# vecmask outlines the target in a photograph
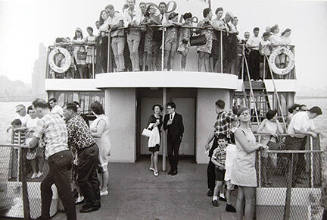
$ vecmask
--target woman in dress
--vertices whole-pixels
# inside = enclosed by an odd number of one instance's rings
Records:
[[[205,35],[206,39],[206,44],[202,45],[197,48],[198,54],[198,71],[201,72],[203,64],[205,68],[205,72],[211,72],[210,63],[210,56],[212,48],[212,44],[213,32],[211,22],[212,16],[212,12],[210,8],[205,8],[203,11],[203,15],[204,19],[198,23],[197,27],[202,28],[201,30],[201,34]]]
[[[231,176],[231,181],[233,185],[238,185],[238,193],[236,205],[237,215],[237,220],[243,220],[243,214],[245,220],[253,220],[254,215],[255,199],[255,192],[257,185],[257,178],[255,166],[256,151],[263,148],[262,144],[257,144],[255,137],[252,132],[250,125],[251,116],[249,111],[250,110],[244,107],[238,110],[239,126],[235,132],[235,138],[237,151],[233,165]]]
[[[159,132],[159,137],[160,135],[160,131],[163,124],[163,118],[161,114],[161,113],[163,109],[162,105],[156,104],[152,107],[154,114],[151,115],[148,121],[148,129],[152,130],[156,127],[158,128]],[[149,147],[149,151],[151,152],[151,157],[150,170],[153,171],[154,175],[157,176],[159,175],[158,170],[158,155],[160,147],[160,144],[157,144],[153,147]]]
[[[184,21],[185,21],[182,25],[181,32],[180,30],[179,46],[177,50],[181,55],[181,67],[182,71],[185,71],[186,66],[186,62],[187,56],[189,52],[190,43],[190,39],[192,32],[190,27],[194,26],[193,25],[193,18],[192,13],[188,12],[190,13],[185,13],[183,16]]]
[[[86,55],[87,53],[84,45],[85,41],[84,37],[83,39],[83,34],[81,29],[79,28],[77,28],[75,32],[75,34],[72,41],[73,45],[73,51],[75,62],[76,62],[79,75],[79,78],[87,78],[87,72],[86,59]]]
[[[283,129],[281,125],[279,123],[277,119],[277,111],[275,110],[269,110],[266,114],[266,119],[263,120],[258,129],[258,133],[261,133],[266,134],[261,136],[261,138],[260,143],[266,146],[269,148],[267,145],[269,141],[276,143],[277,143],[277,135],[283,133]],[[270,177],[269,173],[270,163],[275,157],[275,166],[277,162],[277,155],[268,154],[265,152],[263,152],[262,157],[262,169],[263,183],[268,186],[271,185]]]
[[[99,148],[99,160],[102,172],[100,173],[101,179],[100,194],[101,196],[106,195],[108,195],[108,188],[109,178],[108,165],[111,147],[109,136],[109,122],[108,117],[104,114],[104,110],[102,105],[97,101],[95,101],[95,102],[91,104],[91,109],[93,113],[96,117],[96,119],[91,123],[90,128],[93,137],[94,137]]]

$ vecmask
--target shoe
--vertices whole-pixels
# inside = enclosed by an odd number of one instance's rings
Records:
[[[45,218],[41,216],[38,217],[34,220],[47,220],[51,218],[49,217],[50,218]]]
[[[104,190],[106,191],[100,191],[100,196],[104,196],[108,195],[108,190]]]
[[[156,170],[154,168],[150,167],[149,170],[154,172]]]
[[[172,176],[177,175],[177,171],[175,170],[174,171],[173,170],[171,174]]]
[[[236,211],[235,207],[231,206],[233,205],[226,204],[225,212],[226,211],[227,212],[231,212],[235,213]]]
[[[42,172],[38,172],[36,176],[38,178],[39,178],[44,174]]]
[[[219,201],[223,201],[225,202],[228,201],[224,198],[219,196]]]
[[[80,209],[81,214],[82,213],[86,213],[98,210],[99,208],[99,206],[90,206],[86,205],[84,206]]]
[[[37,173],[33,173],[33,176],[32,174],[31,179],[37,178]]]
[[[82,196],[78,196],[78,197],[75,202],[75,204],[80,204],[84,202],[84,197]]]
[[[214,207],[218,207],[219,206],[218,201],[219,200],[214,200],[213,199],[212,204]]]
[[[158,171],[154,170],[154,176],[158,176],[159,175]]]
[[[173,171],[174,170],[170,170],[168,173],[168,175],[172,175]]]
[[[208,195],[209,197],[213,196],[213,190],[211,190],[209,189],[207,193],[207,197]]]

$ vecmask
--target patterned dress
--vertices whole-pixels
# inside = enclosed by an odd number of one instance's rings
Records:
[[[203,33],[206,37],[206,44],[201,46],[198,46],[197,51],[199,52],[203,52],[211,54],[212,46],[213,35],[213,31],[209,29],[202,29],[201,32],[202,35]],[[198,23],[198,27],[211,27],[211,25],[207,25],[206,23],[211,21],[207,21],[206,18]]]

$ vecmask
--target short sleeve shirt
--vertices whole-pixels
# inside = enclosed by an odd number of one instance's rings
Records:
[[[228,112],[224,111],[218,114],[216,122],[214,126],[215,135],[217,138],[220,133],[224,134],[228,137],[226,138],[230,138],[230,135],[232,126],[232,122],[235,118],[235,116],[232,112]]]
[[[122,15],[122,14],[117,12],[113,17],[111,17],[109,16],[105,22],[102,27],[106,29],[104,30],[108,30],[108,27],[111,26],[119,24],[119,22],[123,21],[124,19]],[[124,36],[124,30],[122,29],[118,30],[116,30],[111,32],[111,37]]]
[[[94,144],[95,144],[95,141],[93,137],[89,128],[84,120],[81,116],[77,114],[70,119],[69,119],[67,123],[68,137],[68,145],[74,150],[80,151],[81,150],[89,147]]]
[[[287,133],[294,137],[303,138],[306,136],[302,134],[296,134],[296,130],[303,132],[307,132],[315,129],[315,127],[313,121],[314,120],[309,119],[307,112],[297,112],[292,118],[288,128]]]
[[[68,149],[67,140],[68,142],[67,135],[67,130],[66,125],[64,121],[59,115],[59,114],[48,113],[42,118],[38,120],[37,125],[36,132],[35,130],[34,136],[41,139],[41,137],[42,137],[45,144],[45,157],[47,158],[54,154]]]
[[[223,146],[218,145],[216,149],[213,151],[212,158],[219,163],[225,166],[226,158],[226,147],[228,146],[221,147]]]

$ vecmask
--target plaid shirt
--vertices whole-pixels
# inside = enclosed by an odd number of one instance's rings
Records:
[[[96,143],[95,142],[95,141],[91,134],[91,132],[89,128],[83,118],[79,115],[75,114],[72,118],[68,120],[67,124],[68,136],[68,144],[72,149],[73,151],[77,150],[77,152],[85,148],[87,148]]]
[[[36,129],[34,136],[40,139],[42,138],[45,144],[45,155],[46,159],[52,155],[59,152],[63,151],[68,150],[67,139],[67,131],[66,126],[64,121],[58,114],[48,113],[42,118],[38,121]]]
[[[216,122],[214,126],[215,131],[215,135],[217,138],[220,133],[224,134],[228,137],[226,138],[230,138],[230,136],[232,125],[232,121],[235,120],[235,115],[231,112],[227,112],[223,111],[218,114]]]

